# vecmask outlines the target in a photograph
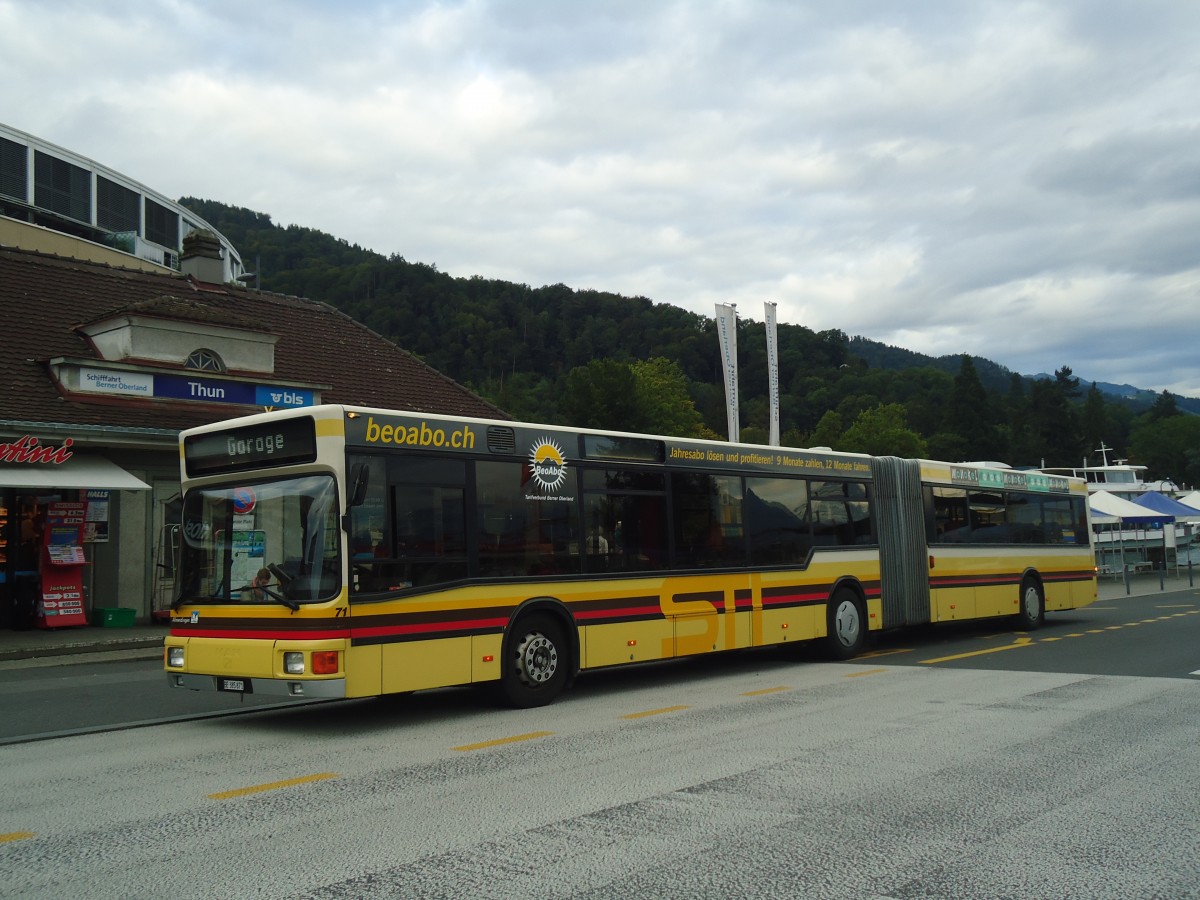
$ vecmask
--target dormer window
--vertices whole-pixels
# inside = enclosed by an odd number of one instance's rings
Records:
[[[167,294],[108,313],[94,321],[77,326],[78,332],[93,345],[98,358],[111,362],[127,361],[143,366],[165,366],[176,369],[182,364],[188,370],[205,373],[270,375],[274,374],[274,352],[279,336],[265,329],[260,322],[225,303],[193,293],[185,296]]]
[[[194,351],[188,356],[185,365],[186,369],[215,372],[226,372],[226,367],[220,356],[211,350],[202,348]]]

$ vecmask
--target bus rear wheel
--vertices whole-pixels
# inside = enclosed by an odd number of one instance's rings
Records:
[[[530,615],[519,620],[511,631],[506,644],[507,649],[503,664],[500,687],[503,698],[510,705],[517,708],[530,708],[550,704],[561,692],[566,682],[569,669],[569,656],[563,630],[551,617],[543,615]]]
[[[860,653],[865,646],[866,634],[866,622],[860,598],[851,590],[842,587],[834,593],[827,606],[827,634],[824,646],[828,655],[834,659],[843,660],[852,658]]]
[[[1034,630],[1043,624],[1045,616],[1045,604],[1043,591],[1039,583],[1034,578],[1027,578],[1022,582],[1019,603],[1019,611],[1017,616],[1019,627],[1023,630]]]

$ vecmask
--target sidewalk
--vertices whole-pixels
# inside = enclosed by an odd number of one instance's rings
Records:
[[[168,625],[161,623],[147,623],[121,628],[86,626],[58,629],[0,630],[0,669],[58,665],[116,659],[161,658],[164,638],[168,632]],[[1191,585],[1186,569],[1177,574],[1173,571],[1154,573],[1131,575],[1128,594],[1123,576],[1102,576],[1099,582],[1098,601],[1108,601],[1135,596],[1148,596],[1162,592],[1194,590],[1200,596],[1200,570],[1194,570]]]
[[[166,624],[149,623],[119,628],[83,626],[56,629],[0,630],[0,667],[5,669],[67,664],[116,659],[161,658],[164,639],[168,632]]]
[[[1165,592],[1195,590],[1200,593],[1200,568],[1193,568],[1190,578],[1186,568],[1178,570],[1178,575],[1174,569],[1129,576],[1128,592],[1123,574],[1100,576],[1098,584],[1098,600],[1110,600],[1130,596],[1144,596]]]

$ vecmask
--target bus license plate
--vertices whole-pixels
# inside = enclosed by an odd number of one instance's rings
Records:
[[[252,692],[249,680],[245,679],[237,679],[225,678],[220,680],[220,690],[231,692],[248,693]]]

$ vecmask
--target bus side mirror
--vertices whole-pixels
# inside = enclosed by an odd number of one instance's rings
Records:
[[[364,502],[369,484],[370,468],[364,463],[360,462],[353,465],[350,476],[351,486],[349,498],[347,504],[348,508],[359,506]]]
[[[352,466],[349,480],[350,484],[347,505],[347,510],[359,506],[364,502],[369,482],[369,468],[366,463],[358,462]],[[347,534],[351,534],[352,522],[348,511],[341,519],[342,528]]]

